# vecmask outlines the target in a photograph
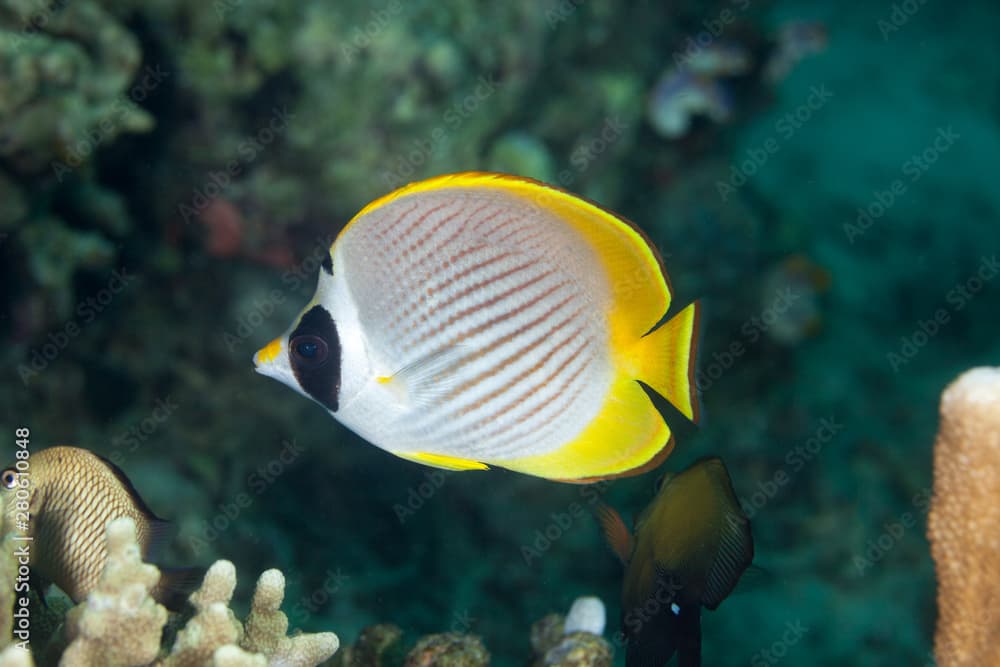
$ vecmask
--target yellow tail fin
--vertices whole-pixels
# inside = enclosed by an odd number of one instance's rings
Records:
[[[683,414],[694,422],[698,421],[698,404],[694,377],[699,317],[699,302],[693,302],[659,327],[640,339],[635,345],[632,354],[637,374],[637,379],[648,385],[672,404]]]

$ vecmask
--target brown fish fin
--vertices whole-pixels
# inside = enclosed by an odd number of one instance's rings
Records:
[[[174,537],[176,533],[176,527],[171,522],[156,518],[150,518],[148,524],[148,535],[143,548],[143,556],[146,561],[155,563],[159,561],[166,549],[169,543]]]
[[[194,567],[186,567],[184,568],[160,568],[161,576],[151,593],[156,600],[172,611],[181,611],[184,607],[192,593],[199,588],[206,572],[206,568]]]
[[[627,565],[632,553],[633,545],[633,538],[629,530],[618,512],[604,502],[599,502],[596,510],[597,518],[601,525],[607,543],[623,564]]]
[[[129,495],[139,511],[152,520],[157,521],[162,521],[148,506],[136,490],[127,474],[123,471],[114,463],[108,459],[100,455],[94,454],[95,457],[105,464],[123,486]]]
[[[722,460],[715,456],[701,461],[715,486],[715,500],[719,505],[715,519],[716,545],[715,555],[707,574],[701,602],[706,608],[713,610],[732,592],[744,572],[753,560],[754,548],[750,522],[741,508],[727,470]]]

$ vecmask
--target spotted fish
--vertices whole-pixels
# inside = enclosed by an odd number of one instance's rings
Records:
[[[483,469],[491,465],[554,480],[578,482],[634,474],[660,463],[672,447],[671,431],[642,384],[669,400],[687,419],[697,419],[693,376],[698,310],[694,302],[663,323],[672,293],[656,247],[632,223],[593,203],[537,181],[507,175],[472,172],[439,177],[406,186],[369,204],[346,225],[324,261],[315,295],[286,333],[255,353],[256,371],[286,384],[325,407],[340,422],[370,442],[402,458],[452,470]]]
[[[109,461],[85,449],[67,446],[55,446],[32,453],[26,473],[12,467],[0,471],[0,492],[4,500],[5,524],[15,526],[23,519],[23,508],[16,501],[27,499],[27,530],[22,533],[33,538],[30,565],[33,575],[40,580],[54,583],[75,602],[82,602],[99,581],[107,561],[106,524],[114,519],[128,517],[135,520],[137,539],[145,560],[153,559],[169,535],[168,522],[156,517],[139,495],[124,472]],[[171,608],[178,608],[183,604],[184,596],[193,589],[203,571],[195,569],[161,570],[161,579],[153,593],[156,598]]]

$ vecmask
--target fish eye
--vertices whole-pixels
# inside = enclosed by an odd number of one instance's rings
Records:
[[[301,364],[311,366],[317,366],[321,365],[326,361],[328,354],[328,344],[321,338],[314,335],[301,335],[296,337],[291,341],[290,348],[294,359]]]
[[[0,484],[7,489],[14,489],[17,485],[18,477],[16,471],[10,468],[3,470],[0,474]]]

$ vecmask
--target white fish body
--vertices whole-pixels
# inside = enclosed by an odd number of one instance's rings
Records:
[[[635,469],[630,448],[623,448],[617,463],[612,449],[610,471],[606,454],[596,465],[568,466],[563,460],[568,444],[577,444],[615,401],[639,402],[632,389],[616,393],[625,359],[615,326],[629,317],[612,317],[621,298],[603,265],[619,250],[595,245],[593,238],[579,232],[545,196],[535,199],[503,187],[465,187],[461,178],[491,178],[484,175],[462,175],[410,194],[393,194],[368,206],[344,230],[331,248],[331,262],[321,271],[316,295],[290,330],[255,356],[258,371],[282,381],[324,405],[341,422],[372,443],[399,456],[449,468],[482,468],[488,463],[558,479],[579,479]],[[331,351],[321,373],[302,369],[313,361],[300,359],[288,345],[304,333],[313,342],[319,330]],[[652,423],[639,426],[664,442],[650,444],[653,454],[664,448],[670,432],[656,412],[657,434]],[[646,405],[639,408],[644,423],[655,409],[632,378],[628,379]],[[634,424],[610,424],[626,436]],[[545,194],[561,192],[530,183]],[[628,411],[610,417],[621,422]],[[656,320],[634,335],[637,340]]]

